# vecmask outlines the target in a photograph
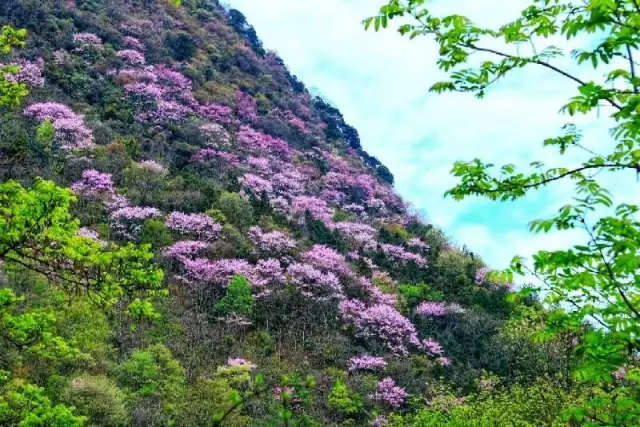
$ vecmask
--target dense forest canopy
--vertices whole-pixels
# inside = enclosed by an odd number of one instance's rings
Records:
[[[0,425],[23,426],[355,426],[638,425],[637,322],[623,309],[637,306],[637,286],[629,281],[622,292],[630,304],[601,307],[577,301],[582,311],[562,311],[541,303],[534,288],[514,289],[510,274],[492,273],[477,255],[453,245],[436,225],[428,223],[394,192],[392,172],[364,150],[358,133],[332,104],[310,93],[275,52],[268,50],[243,14],[211,0],[4,0],[0,6],[0,392]],[[463,64],[477,29],[460,17],[442,21],[421,11],[422,1],[393,1],[367,23],[386,28],[391,18],[416,14],[436,27],[402,27],[402,31],[437,35],[445,61]],[[506,177],[490,178],[483,163],[460,164],[453,169],[463,182],[450,193],[456,197],[480,193],[507,198],[573,171],[554,170],[528,177],[505,168]],[[549,277],[563,267],[555,287],[593,283],[571,280],[581,263],[592,263],[601,274],[601,261],[586,259],[591,250],[609,251],[600,241],[637,228],[630,208],[619,210],[620,221],[598,225],[593,244],[580,252],[550,253],[540,261]],[[635,71],[625,75],[632,87],[615,93],[593,86],[571,104],[573,111],[585,109],[597,98],[622,104],[625,138],[634,138],[632,95],[638,83]],[[535,59],[485,65],[479,75],[466,71],[436,89],[481,90],[488,80]],[[627,278],[634,273],[635,234],[612,238],[625,255],[614,273]],[[592,196],[576,206],[608,200],[584,175],[577,176]],[[528,12],[543,23],[567,10],[547,2],[550,10]],[[578,220],[577,210],[538,226],[543,229]],[[622,142],[618,167],[629,167],[633,152]],[[609,324],[614,333],[585,321],[588,314]],[[637,26],[640,15],[628,10],[624,25]],[[636,46],[627,31],[617,46]],[[599,291],[607,290],[605,277],[593,276]],[[566,148],[573,140],[557,139],[548,144]]]

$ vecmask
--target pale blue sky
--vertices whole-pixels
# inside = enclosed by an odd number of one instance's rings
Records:
[[[436,67],[437,52],[433,43],[426,39],[407,40],[391,30],[380,33],[364,32],[360,23],[362,19],[375,13],[384,0],[228,0],[229,4],[242,12],[256,29],[266,48],[277,51],[291,70],[309,87],[315,87],[339,108],[347,122],[358,128],[364,148],[388,166],[396,177],[396,189],[434,223],[445,229],[460,245],[465,244],[478,253],[494,268],[505,268],[514,254],[526,256],[541,248],[560,248],[581,238],[577,233],[530,235],[526,224],[532,219],[548,215],[569,200],[568,186],[560,185],[515,203],[503,204],[474,199],[457,202],[443,198],[443,193],[456,182],[449,172],[454,161],[479,157],[497,164],[512,163],[525,165],[535,159],[557,166],[559,157],[551,150],[542,148],[542,140],[555,135],[570,118],[557,115],[559,108],[573,93],[575,87],[562,78],[541,69],[526,70],[505,81],[483,100],[460,94],[435,95],[427,92],[430,84],[444,77]],[[479,23],[496,26],[515,18],[528,2],[524,0],[448,0],[433,0],[430,7],[442,13],[461,13]],[[593,148],[610,143],[607,119],[592,116],[572,120],[587,129],[585,143]],[[557,41],[559,47],[572,48],[561,41]]]

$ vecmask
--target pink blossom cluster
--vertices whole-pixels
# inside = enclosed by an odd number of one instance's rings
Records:
[[[91,33],[78,33],[73,35],[73,39],[74,43],[78,46],[77,50],[82,53],[87,48],[93,48],[98,50],[102,50],[103,46],[102,39],[95,34]]]
[[[250,169],[258,172],[264,174],[270,173],[272,169],[272,165],[269,159],[262,157],[258,157],[250,156],[245,159],[245,163]]]
[[[371,301],[375,304],[383,304],[388,305],[392,307],[397,303],[397,299],[396,294],[392,293],[387,294],[382,292],[379,288],[372,284],[370,280],[365,277],[361,277],[357,280],[362,290],[367,294]]]
[[[123,86],[125,91],[129,96],[138,110],[137,118],[142,121],[150,121],[162,123],[169,121],[180,121],[194,112],[195,102],[193,95],[191,81],[180,73],[164,65],[155,65],[142,68],[125,68],[118,73],[117,79]],[[129,65],[143,65],[138,62],[144,59],[142,54],[134,50],[127,50],[124,58],[136,62]]]
[[[446,304],[441,302],[426,301],[419,304],[416,308],[416,314],[417,314],[423,317],[437,317],[446,316],[447,312]]]
[[[123,45],[132,49],[135,49],[139,51],[143,51],[144,50],[144,46],[137,38],[130,36],[125,36],[123,39]]]
[[[375,230],[370,225],[362,223],[352,222],[340,222],[335,224],[336,229],[338,229],[342,235],[346,237],[350,241],[354,243],[356,248],[362,248],[365,250],[371,250],[376,247]]]
[[[484,285],[490,287],[488,289],[497,290],[503,287],[509,290],[513,289],[514,284],[509,282],[504,283],[500,282],[495,282],[488,279],[487,276],[492,270],[487,267],[483,267],[478,269],[476,273],[475,282],[478,285]]]
[[[279,194],[291,198],[303,194],[305,191],[305,183],[310,180],[300,171],[293,168],[287,169],[287,170],[273,174],[271,179],[274,190]],[[272,161],[269,164],[273,170],[277,167]]]
[[[157,209],[152,207],[129,207],[125,207],[118,209],[111,213],[111,218],[115,220],[141,220],[159,217],[161,212]]]
[[[126,206],[113,210],[110,214],[110,218],[114,232],[128,239],[135,239],[141,230],[141,223],[145,220],[160,217],[160,212],[157,208],[149,207]]]
[[[311,133],[311,130],[309,129],[304,121],[298,117],[294,116],[291,112],[292,117],[288,118],[288,123],[294,128],[300,131],[302,134],[307,135]]]
[[[403,316],[394,308],[385,304],[378,304],[368,307],[361,301],[357,300],[344,300],[339,304],[339,309],[343,319],[356,327],[356,336],[365,339],[375,339],[387,348],[390,352],[400,355],[406,355],[408,352],[408,345],[420,346],[415,327],[407,318]]]
[[[424,242],[419,238],[412,238],[407,241],[407,246],[421,250],[422,251],[426,251],[430,249],[429,245]]]
[[[112,180],[112,174],[101,173],[94,169],[83,170],[80,180],[71,185],[71,190],[75,193],[84,197],[89,198],[111,197],[115,192]]]
[[[414,262],[416,264],[421,267],[426,265],[426,260],[421,256],[417,254],[410,252],[406,251],[403,247],[390,244],[381,244],[380,247],[381,251],[387,256],[402,265],[406,265],[410,262]]]
[[[395,381],[392,378],[388,377],[378,382],[376,388],[376,392],[371,396],[372,400],[389,405],[394,408],[398,408],[403,405],[408,395],[404,389],[396,385]]]
[[[249,121],[255,121],[258,117],[257,108],[257,104],[255,100],[252,96],[241,91],[237,91],[235,95],[236,105],[236,109],[237,113],[240,117]]]
[[[296,247],[296,241],[283,233],[278,231],[264,232],[260,227],[254,226],[249,229],[248,236],[250,241],[256,246],[260,253],[267,254],[271,254],[280,256],[287,253]]]
[[[436,341],[430,338],[422,340],[422,346],[426,352],[427,351],[430,355],[437,356],[441,356],[443,351],[442,346]]]
[[[312,133],[312,132],[308,125],[305,121],[298,117],[291,110],[283,111],[278,108],[275,108],[269,112],[269,116],[275,117],[280,120],[287,122],[291,127],[297,130],[304,135],[308,135]]]
[[[233,109],[226,106],[213,103],[201,104],[203,105],[198,106],[197,112],[200,117],[205,118],[222,125],[230,124],[234,122],[233,113]]]
[[[435,360],[442,366],[450,366],[452,362],[451,361],[449,358],[445,357],[439,357]]]
[[[239,147],[246,152],[249,153],[268,156],[272,155],[276,155],[285,160],[289,160],[293,156],[293,152],[287,143],[281,139],[270,136],[255,130],[248,126],[241,126],[241,127],[236,136]]]
[[[627,372],[627,367],[628,366],[624,365],[622,366],[612,373],[613,378],[618,381],[621,381],[625,379]]]
[[[159,100],[156,104],[156,109],[140,112],[136,117],[142,121],[148,121],[160,123],[173,122],[180,122],[191,114],[192,110],[188,105],[184,105],[176,101],[168,100]]]
[[[76,114],[63,104],[53,103],[38,103],[27,107],[24,111],[25,115],[40,121],[50,121],[53,125],[56,131],[55,137],[60,147],[63,151],[86,150],[91,150],[95,147],[92,131],[85,126],[83,116]]]
[[[331,272],[323,272],[307,264],[296,263],[289,266],[287,273],[289,280],[304,297],[319,302],[328,301],[328,300],[342,297],[342,287],[339,278]]]
[[[53,54],[54,58],[54,62],[58,65],[62,65],[68,63],[70,57],[69,53],[65,50],[61,49],[56,51]]]
[[[156,22],[146,19],[135,19],[125,23],[121,24],[120,28],[124,33],[139,37],[149,33],[152,30],[163,26],[162,22]]]
[[[180,260],[191,258],[195,256],[202,250],[209,246],[207,243],[199,241],[179,241],[170,246],[163,251],[163,255],[168,258],[172,258]]]
[[[215,165],[221,168],[234,168],[240,166],[240,160],[238,156],[232,153],[217,150],[213,149],[205,148],[206,149],[201,149],[198,153],[192,156],[192,161],[204,163],[212,161],[218,163]]]
[[[460,305],[456,304],[447,304],[440,302],[425,301],[416,306],[416,314],[422,317],[439,317],[444,316],[450,314],[460,314],[466,312]]]
[[[215,222],[212,218],[205,214],[199,213],[191,214],[187,214],[179,212],[172,212],[167,217],[165,221],[165,226],[170,229],[186,235],[191,235],[203,240],[213,240],[222,229],[221,225]]]
[[[273,192],[273,187],[270,181],[263,179],[256,175],[252,174],[245,174],[241,179],[240,177],[239,182],[256,197],[259,198],[264,191],[269,197]]]
[[[94,230],[85,227],[81,227],[77,232],[77,235],[94,241],[99,243],[102,246],[106,246],[107,244],[105,241],[101,240],[99,234]]]
[[[145,64],[146,60],[144,54],[143,54],[137,50],[131,49],[121,50],[116,52],[116,56],[122,59],[127,65],[132,66],[140,66]]]
[[[227,362],[227,366],[232,367],[246,367],[250,370],[257,368],[257,365],[245,359],[241,358],[229,358]]]
[[[208,145],[214,147],[225,146],[229,144],[230,140],[229,133],[225,130],[223,126],[217,123],[206,123],[202,125],[201,124],[200,129],[205,136],[209,139]]]
[[[486,279],[486,276],[491,270],[487,267],[483,267],[479,269],[476,271],[475,283],[479,285],[485,284],[484,283]]]
[[[306,262],[326,272],[330,272],[342,277],[352,277],[353,273],[345,257],[330,247],[323,245],[314,245],[311,249],[303,254],[302,259]]]
[[[207,284],[219,286],[227,286],[233,277],[237,275],[250,279],[252,271],[251,265],[245,259],[224,259],[213,261],[205,259],[200,258],[195,260],[183,259],[185,269],[185,273],[181,278],[184,283],[192,285],[203,284]]]
[[[372,356],[368,355],[362,355],[360,356],[352,357],[350,360],[350,364],[349,371],[366,370],[373,371],[382,370],[387,366],[387,362],[381,357]]]
[[[44,77],[42,76],[44,68],[44,62],[42,58],[38,58],[33,62],[23,59],[7,64],[0,63],[0,71],[3,75],[4,79],[11,82],[21,83],[29,87],[44,87]],[[9,68],[18,70],[15,72],[7,72],[8,67]]]
[[[267,288],[270,286],[276,286],[278,287],[286,283],[287,279],[281,263],[278,259],[264,259],[258,261],[254,267],[250,279],[251,282],[259,291],[255,298],[262,298],[273,293],[273,289]]]
[[[327,203],[323,200],[316,197],[306,196],[297,196],[292,199],[291,208],[291,214],[297,219],[299,223],[303,222],[306,212],[309,211],[312,217],[324,223],[327,225],[332,223],[334,214],[332,209],[328,207]]]

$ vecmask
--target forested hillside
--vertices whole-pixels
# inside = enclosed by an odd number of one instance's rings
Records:
[[[0,424],[34,426],[227,426],[504,425],[567,425],[563,410],[599,392],[572,378],[578,333],[539,338],[548,314],[534,298],[507,298],[513,285],[492,279],[479,256],[451,243],[437,227],[419,216],[394,192],[392,172],[362,149],[357,130],[346,123],[340,111],[322,99],[312,96],[237,10],[228,10],[212,0],[5,0],[0,3],[0,55],[0,262]]]

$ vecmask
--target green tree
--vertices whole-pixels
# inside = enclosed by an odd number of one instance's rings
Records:
[[[336,410],[340,413],[348,416],[352,416],[358,414],[363,406],[359,395],[350,393],[346,385],[339,379],[337,379],[328,397],[327,403],[332,408]]]
[[[0,107],[14,107],[19,105],[21,99],[29,93],[24,83],[20,83],[7,79],[7,75],[16,74],[19,70],[19,66],[8,66],[0,65]],[[10,54],[14,48],[22,47],[25,44],[26,30],[16,30],[9,26],[5,26],[0,29],[0,56]]]
[[[242,199],[238,193],[223,192],[218,199],[215,206],[227,219],[234,226],[243,231],[247,230],[254,223],[254,213],[250,202]]]
[[[64,392],[62,397],[64,402],[76,408],[76,412],[85,415],[87,418],[86,426],[91,426],[114,427],[120,426],[125,424],[127,420],[127,414],[124,399],[124,393],[114,384],[113,380],[101,375],[93,376],[87,375],[83,375],[72,380],[68,388]]]
[[[224,315],[231,315],[233,314],[248,317],[252,315],[255,307],[255,300],[252,294],[252,287],[248,280],[241,276],[234,276],[228,286],[226,295],[217,303],[215,307],[217,311]]]
[[[11,379],[6,371],[0,371],[0,424],[4,425],[29,426],[74,427],[84,426],[85,417],[74,415],[72,408],[61,405],[53,405],[44,393],[44,389],[28,383],[21,379]]]
[[[446,193],[457,200],[470,196],[482,196],[494,200],[514,200],[559,181],[568,180],[574,184],[573,192],[567,195],[567,202],[553,218],[531,221],[532,232],[547,232],[551,230],[583,229],[585,243],[563,250],[538,252],[533,258],[533,267],[527,267],[523,259],[516,256],[510,269],[500,276],[503,280],[528,271],[540,278],[541,287],[523,290],[521,297],[537,290],[544,291],[545,301],[553,311],[539,337],[545,339],[569,332],[580,332],[586,323],[594,325],[578,343],[575,351],[583,357],[577,375],[602,387],[602,395],[575,411],[574,416],[590,425],[637,425],[640,421],[640,372],[633,358],[640,348],[640,277],[639,273],[640,227],[637,217],[639,205],[615,204],[611,193],[602,183],[602,172],[640,172],[640,79],[635,58],[640,42],[640,2],[636,0],[533,0],[517,19],[497,29],[476,26],[471,19],[459,15],[435,16],[425,5],[425,0],[392,0],[375,16],[365,19],[365,27],[386,28],[391,19],[403,19],[398,32],[411,38],[426,36],[434,39],[439,47],[438,66],[451,77],[430,87],[433,92],[470,92],[482,99],[488,89],[515,71],[527,67],[542,67],[562,77],[577,92],[560,110],[570,116],[593,113],[605,104],[615,124],[611,131],[611,142],[603,153],[596,153],[581,144],[582,134],[573,123],[565,125],[561,135],[544,140],[544,145],[560,152],[583,151],[589,159],[578,165],[550,168],[538,160],[522,170],[510,164],[496,170],[493,164],[478,159],[454,164],[453,173],[461,182]],[[587,48],[571,52],[574,65],[564,69],[554,60],[563,55],[562,50],[550,44],[549,38],[573,39],[583,35],[592,42]],[[603,79],[591,80],[581,77],[589,67],[597,69]],[[615,381],[611,374],[618,369],[626,369],[625,380]],[[478,65],[473,60],[477,53],[485,59]]]
[[[130,243],[122,247],[115,245],[104,247],[98,242],[78,235],[79,223],[70,215],[69,207],[75,199],[70,190],[57,187],[53,182],[37,179],[31,189],[26,189],[12,180],[0,185],[0,258],[10,265],[14,264],[44,275],[54,284],[66,291],[67,295],[82,294],[88,295],[93,301],[105,307],[110,306],[124,296],[131,299],[144,298],[163,293],[160,288],[164,273],[152,263],[153,254],[148,245],[137,246]]]

